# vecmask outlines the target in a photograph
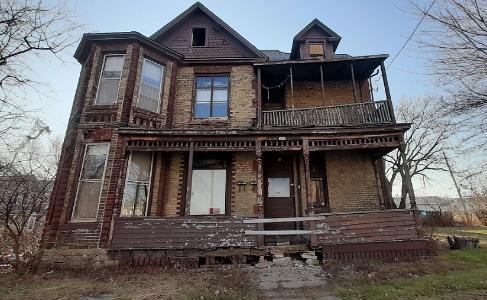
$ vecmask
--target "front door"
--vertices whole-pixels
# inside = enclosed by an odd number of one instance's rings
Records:
[[[264,214],[266,218],[277,218],[294,217],[295,215],[293,184],[293,156],[289,154],[269,153],[264,159],[265,196],[264,207]],[[272,223],[266,224],[265,229],[268,230],[284,230],[295,229],[295,222],[287,222],[285,223]]]

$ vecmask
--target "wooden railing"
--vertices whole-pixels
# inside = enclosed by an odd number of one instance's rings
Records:
[[[392,107],[387,101],[374,101],[365,103],[320,107],[293,109],[267,111],[263,111],[262,120],[262,125],[267,126],[286,126],[297,127],[320,126],[360,125],[371,124],[390,123],[394,122]]]

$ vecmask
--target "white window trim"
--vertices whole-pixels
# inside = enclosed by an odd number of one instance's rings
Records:
[[[99,79],[97,87],[96,94],[94,102],[94,105],[108,105],[106,104],[101,104],[97,103],[98,95],[101,82],[105,64],[107,57],[110,57],[119,56],[123,57],[123,62],[125,62],[125,54],[105,54],[103,60],[102,67],[100,72]],[[117,91],[117,95],[113,103],[111,104],[115,104],[117,103],[120,91],[121,81],[123,71],[123,67],[124,63],[122,65],[122,69],[120,73],[120,77],[118,79],[112,78],[107,78],[110,80],[119,80],[119,83]]]
[[[137,102],[136,106],[141,109],[143,109],[147,111],[151,111],[140,107],[139,105],[141,90],[141,86],[143,78],[143,71],[144,61],[148,61],[157,65],[161,67],[161,74],[159,90],[158,98],[157,111],[153,112],[155,113],[160,113],[161,108],[163,88],[164,82],[165,66],[147,58],[143,59],[142,67],[140,73],[140,79],[138,89],[138,93]]]
[[[86,143],[85,146],[82,164],[80,172],[78,179],[76,194],[71,217],[71,223],[82,222],[96,222],[98,215],[99,211],[99,207],[105,176],[108,159],[109,152],[110,148],[110,143]],[[81,182],[81,176],[82,176],[86,159],[87,149],[92,145],[106,145],[107,149],[104,167],[103,175],[101,179],[101,183],[100,192],[97,204],[97,210],[95,218],[74,218],[74,215],[78,198],[79,189]],[[84,180],[84,182],[97,182],[97,180]]]
[[[121,210],[120,213],[120,217],[147,217],[148,215],[148,208],[152,185],[152,175],[153,167],[154,153],[151,153],[150,173],[149,174],[148,195],[147,195],[145,211],[143,216],[129,215],[122,215]],[[132,158],[134,151],[130,151],[129,160],[128,162],[126,175],[124,189],[122,196],[122,207],[123,205],[124,198],[125,192],[125,188],[126,188],[129,181],[128,179],[129,177]],[[130,181],[136,183],[140,182],[142,181]]]

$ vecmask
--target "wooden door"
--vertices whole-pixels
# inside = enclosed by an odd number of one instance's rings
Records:
[[[293,184],[293,170],[292,155],[286,155],[275,153],[271,153],[264,158],[264,177],[265,189],[264,214],[266,218],[275,218],[294,217],[295,215]],[[266,224],[265,229],[268,230],[284,230],[295,229],[295,225],[292,221],[285,223],[272,223]]]

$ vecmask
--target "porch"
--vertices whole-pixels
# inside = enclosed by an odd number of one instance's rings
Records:
[[[127,264],[137,265],[142,264],[162,264],[172,257],[189,257],[195,260],[203,258],[210,260],[227,257],[242,264],[272,251],[272,247],[259,244],[257,225],[263,219],[257,219],[233,216],[223,217],[176,217],[172,218],[156,217],[135,218],[119,217],[114,220],[113,232],[109,249],[114,253],[124,253]],[[377,258],[382,259],[421,256],[426,255],[426,241],[423,236],[420,221],[415,210],[403,209],[405,210],[390,210],[319,214],[312,218],[297,218],[293,221],[305,223],[305,230],[293,232],[307,241],[302,247],[293,248],[295,252],[316,251],[322,253],[324,258],[344,260]],[[140,250],[152,250],[141,255]],[[284,221],[275,218],[273,222]],[[315,226],[315,230],[308,229]]]

